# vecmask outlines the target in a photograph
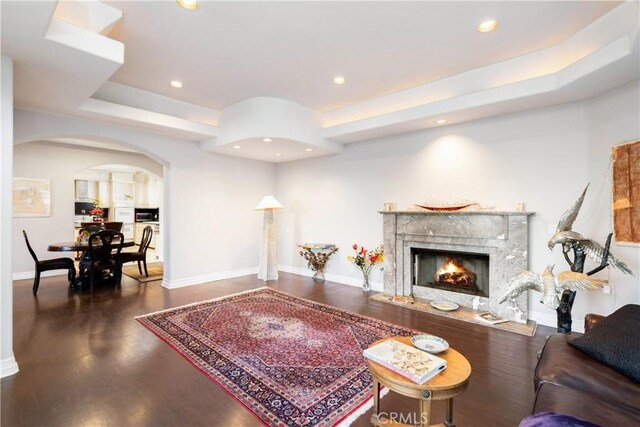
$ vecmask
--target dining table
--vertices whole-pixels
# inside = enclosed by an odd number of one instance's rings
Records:
[[[80,242],[76,241],[69,241],[67,242],[53,243],[49,245],[47,250],[53,252],[81,252],[86,253],[89,249],[89,245],[88,241],[84,241]],[[123,243],[123,248],[135,246],[135,241],[132,239],[125,239]],[[111,243],[111,247],[115,249],[119,245],[119,241],[115,240]]]
[[[76,241],[72,241],[53,243],[48,246],[47,250],[51,252],[82,252],[81,259],[86,259],[90,262],[89,247],[88,240]],[[79,273],[73,286],[78,290],[82,285],[86,285],[83,280],[83,276]],[[123,248],[135,246],[135,241],[132,239],[125,239],[122,243]],[[120,245],[120,241],[115,239],[111,244],[111,248],[115,249]]]

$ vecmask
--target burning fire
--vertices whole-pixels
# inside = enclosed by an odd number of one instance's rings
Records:
[[[476,274],[460,265],[462,263],[457,263],[453,258],[448,258],[445,264],[437,271],[435,279],[440,283],[449,285],[460,286],[466,286],[475,285],[476,281]]]
[[[454,273],[463,271],[463,269],[455,264],[453,260],[449,259],[445,266],[439,269],[437,274],[440,275],[446,273]]]

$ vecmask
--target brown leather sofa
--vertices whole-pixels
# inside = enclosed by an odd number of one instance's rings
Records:
[[[625,426],[640,425],[640,385],[618,372],[604,365],[568,344],[576,336],[561,334],[556,334],[549,337],[540,355],[534,376],[536,395],[532,413],[553,412],[570,415],[603,426]],[[588,314],[585,319],[585,331],[594,325],[602,316]]]

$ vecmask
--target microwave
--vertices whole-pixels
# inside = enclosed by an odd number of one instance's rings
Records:
[[[135,222],[152,222],[159,221],[159,208],[139,208],[135,210]]]

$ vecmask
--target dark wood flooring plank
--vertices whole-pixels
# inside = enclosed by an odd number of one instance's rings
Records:
[[[257,419],[171,348],[135,321],[135,316],[264,286],[254,275],[172,290],[163,289],[159,281],[142,284],[124,275],[122,289],[100,288],[92,295],[84,293],[68,293],[64,277],[43,278],[37,298],[31,294],[31,280],[17,281],[14,285],[14,350],[21,370],[17,375],[1,380],[1,426],[259,426]],[[514,426],[530,412],[534,396],[532,378],[537,352],[542,346],[545,336],[553,332],[550,328],[540,327],[533,338],[368,300],[367,295],[356,288],[333,283],[317,284],[309,278],[283,273],[277,282],[269,282],[269,286],[295,295],[443,337],[470,360],[473,370],[469,389],[455,401],[454,414],[458,426]],[[415,413],[419,407],[417,401],[390,393],[380,401],[382,410]],[[444,417],[444,403],[434,403],[433,407],[434,421]],[[355,422],[354,426],[368,426],[371,410]]]

